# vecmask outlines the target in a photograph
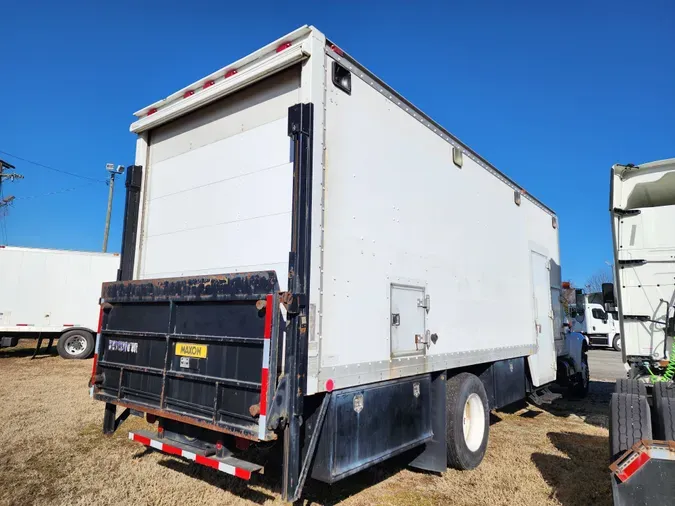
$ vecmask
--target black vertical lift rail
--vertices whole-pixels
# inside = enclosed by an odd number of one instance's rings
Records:
[[[118,271],[117,281],[124,281],[133,279],[134,260],[138,230],[138,226],[140,199],[140,192],[142,181],[142,166],[135,165],[127,167],[125,208],[124,215],[120,267]]]
[[[303,408],[303,398],[306,393],[307,378],[308,334],[308,305],[310,274],[311,220],[313,113],[313,103],[293,105],[289,108],[288,121],[288,134],[293,143],[293,202],[291,251],[289,257],[289,280],[287,306],[289,318],[284,369],[287,382],[286,401],[287,424],[284,431],[283,485],[282,496],[284,500],[294,500],[299,494],[302,441],[301,432]]]
[[[124,214],[120,265],[117,275],[117,281],[133,280],[133,273],[135,252],[138,229],[140,198],[140,192],[142,181],[142,166],[132,165],[127,168],[125,208]],[[113,434],[121,422],[129,416],[129,409],[125,410],[120,417],[116,419],[116,404],[106,402],[103,421],[103,434]],[[102,318],[106,318],[106,314],[102,314]]]

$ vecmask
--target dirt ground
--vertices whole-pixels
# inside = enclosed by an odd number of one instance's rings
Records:
[[[68,361],[53,355],[31,360],[28,348],[0,350],[0,505],[200,505],[281,504],[279,472],[255,477],[248,483],[199,465],[151,451],[127,439],[127,431],[147,425],[141,418],[130,417],[112,438],[101,435],[103,404],[89,399],[87,383],[91,368],[91,361]],[[384,505],[430,505],[443,504],[466,505],[611,505],[608,470],[606,408],[613,384],[606,382],[592,382],[590,397],[582,401],[559,401],[545,411],[529,406],[512,413],[493,413],[488,451],[485,460],[477,470],[469,472],[448,471],[442,475],[418,472],[406,468],[404,458],[397,458],[350,477],[333,486],[310,481],[305,489],[305,504]]]

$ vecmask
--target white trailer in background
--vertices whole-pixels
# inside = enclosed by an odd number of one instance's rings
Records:
[[[538,403],[552,399],[548,386],[558,378],[583,396],[588,390],[588,367],[582,335],[563,332],[557,217],[547,207],[406,100],[313,27],[303,27],[139,112],[130,130],[138,134],[135,166],[129,169],[134,197],[127,196],[121,282],[105,284],[102,297],[104,314],[92,379],[92,395],[105,403],[104,433],[117,429],[116,406],[143,412],[159,423],[158,432],[130,433],[131,439],[247,479],[265,465],[239,450],[252,441],[264,450],[283,438],[283,497],[297,499],[307,476],[331,483],[408,449],[417,451],[413,466],[437,471],[478,466],[488,445],[489,411],[532,396]]]
[[[610,403],[610,446],[613,495],[615,505],[640,505],[675,504],[675,385],[673,381],[675,374],[675,158],[638,165],[613,165],[611,173],[610,198],[616,286],[609,284],[603,286],[604,303],[617,304],[623,356],[629,378],[618,381]]]
[[[57,338],[57,350],[63,358],[88,358],[93,352],[99,313],[97,300],[102,282],[116,280],[120,257],[116,254],[4,246],[0,246],[0,347],[16,346],[20,338],[49,339],[50,344]]]

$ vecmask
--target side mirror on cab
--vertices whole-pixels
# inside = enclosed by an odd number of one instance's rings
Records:
[[[602,283],[602,296],[604,304],[615,304],[614,287],[613,283]]]

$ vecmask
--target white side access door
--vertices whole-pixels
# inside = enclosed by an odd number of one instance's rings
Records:
[[[546,256],[531,250],[530,256],[532,288],[533,326],[534,337],[538,347],[537,353],[528,357],[529,366],[534,386],[539,386],[554,381],[556,377],[556,358],[553,323],[554,316],[552,311],[549,264],[549,260]]]

